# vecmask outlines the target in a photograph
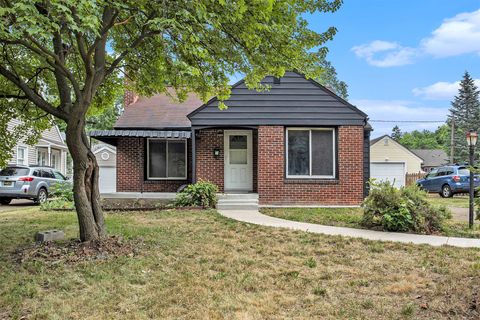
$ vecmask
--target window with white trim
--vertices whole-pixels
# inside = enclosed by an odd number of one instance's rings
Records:
[[[335,129],[331,128],[287,128],[286,149],[286,162],[287,178],[335,178],[336,162]]]
[[[20,165],[27,165],[27,149],[26,147],[18,146],[17,149],[17,164]]]
[[[45,149],[37,149],[37,164],[41,166],[47,166],[48,164],[48,151]]]
[[[187,179],[187,144],[185,140],[147,139],[147,178],[154,180],[162,180]]]

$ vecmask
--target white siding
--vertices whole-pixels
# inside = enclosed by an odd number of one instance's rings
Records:
[[[41,138],[49,139],[49,143],[50,142],[63,147],[51,146],[51,150],[58,150],[55,152],[58,152],[60,157],[60,171],[66,175],[67,169],[65,165],[66,159],[66,146],[61,136],[60,137],[58,127],[54,126],[49,129],[45,130],[42,134]],[[22,138],[13,150],[12,157],[8,163],[11,164],[17,164],[17,146],[27,147],[27,156],[28,165],[37,165],[37,155],[38,145],[43,146],[49,145],[48,141],[39,140],[36,145],[27,145]],[[8,130],[13,130],[17,125],[22,125],[21,121],[16,119],[12,119],[7,126]]]
[[[406,169],[406,173],[416,173],[421,172],[421,165],[423,161],[419,157],[415,155],[410,151],[389,137],[385,137],[380,140],[374,144],[371,145],[370,150],[370,163],[388,162],[392,162],[405,163]]]

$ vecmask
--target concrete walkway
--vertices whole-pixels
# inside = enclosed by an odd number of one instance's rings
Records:
[[[426,244],[434,246],[441,246],[446,245],[465,248],[480,248],[480,239],[474,239],[440,236],[422,235],[403,233],[399,233],[375,231],[363,229],[358,229],[342,227],[328,226],[286,220],[269,216],[262,214],[256,210],[217,210],[221,215],[235,220],[264,226],[284,228],[322,234],[329,235],[336,235],[373,240],[387,241],[417,244]]]

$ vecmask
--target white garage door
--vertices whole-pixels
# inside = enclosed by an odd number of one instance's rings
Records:
[[[378,181],[388,181],[392,183],[397,187],[405,186],[405,163],[370,163],[371,174],[371,178],[375,178]]]
[[[100,167],[99,178],[99,183],[100,193],[109,193],[116,192],[116,167]]]

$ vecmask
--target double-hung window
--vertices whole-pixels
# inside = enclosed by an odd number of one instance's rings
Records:
[[[18,146],[17,149],[17,164],[20,165],[27,165],[27,149],[26,147]]]
[[[162,180],[187,179],[187,147],[186,140],[177,140],[147,139],[147,178],[153,180]]]
[[[45,166],[49,165],[48,160],[48,153],[46,149],[38,149],[37,152],[37,164],[41,166]]]
[[[286,174],[287,178],[335,178],[336,172],[336,154],[335,129],[331,128],[287,128],[287,136],[286,155],[287,161],[286,166],[287,170]]]

